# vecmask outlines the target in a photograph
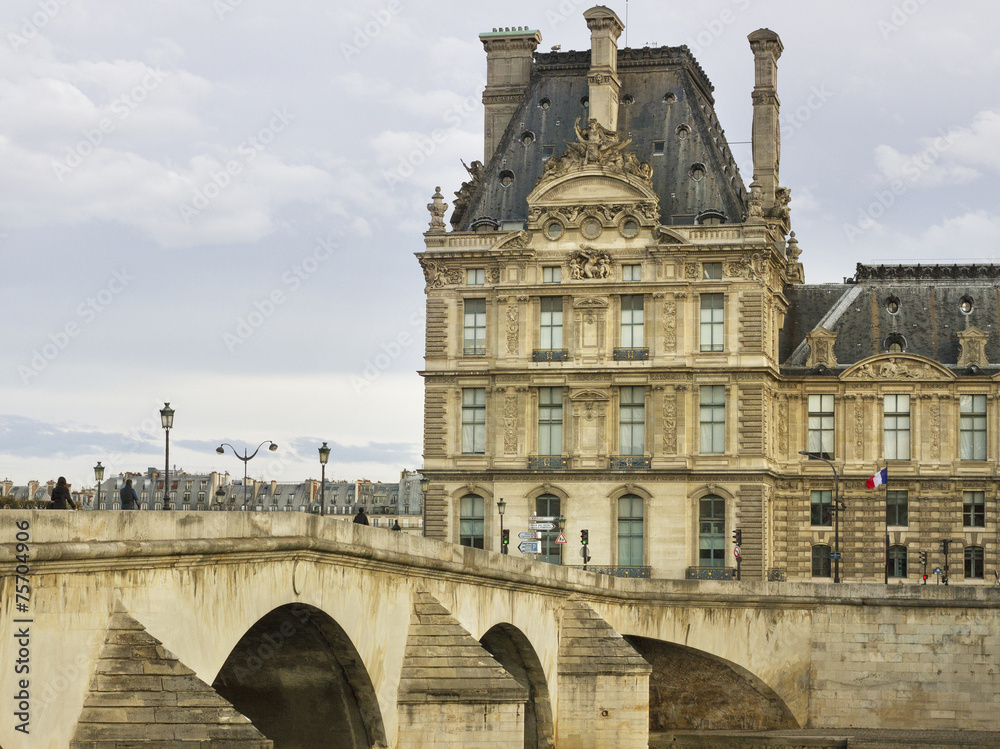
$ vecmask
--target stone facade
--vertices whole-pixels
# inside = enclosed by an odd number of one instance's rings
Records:
[[[927,574],[946,564],[939,541],[950,538],[950,583],[990,583],[998,566],[996,469],[1000,462],[996,402],[1000,343],[997,339],[1000,271],[990,266],[927,268],[863,266],[844,284],[807,286],[789,210],[790,190],[780,185],[777,66],[783,47],[776,33],[763,28],[749,36],[756,77],[752,96],[754,181],[744,189],[712,107],[711,85],[685,48],[617,50],[618,17],[600,5],[585,14],[594,47],[590,52],[540,53],[504,137],[487,139],[486,162],[463,188],[450,227],[429,231],[418,257],[427,282],[424,473],[430,481],[425,534],[498,551],[501,540],[498,501],[505,500],[504,529],[527,531],[532,515],[562,516],[567,547],[543,533],[545,561],[578,564],[580,530],[587,529],[593,563],[620,575],[724,577],[735,564],[731,540],[741,533],[741,575],[754,580],[795,578],[920,581],[919,552],[928,553]],[[843,505],[835,516],[831,467],[801,454],[808,450],[834,461]],[[890,484],[866,491],[864,480],[888,464]],[[587,106],[614,100],[616,117]],[[571,98],[586,89],[592,102]]]

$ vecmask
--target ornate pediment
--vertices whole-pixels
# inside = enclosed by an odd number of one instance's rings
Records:
[[[610,398],[609,394],[605,391],[601,391],[593,389],[582,389],[571,393],[569,397],[571,401],[608,401]]]
[[[581,298],[573,298],[573,306],[576,308],[607,308],[609,305],[607,298],[595,297],[585,297]]]
[[[946,368],[933,360],[913,355],[883,354],[869,358],[850,367],[841,376],[841,380],[894,380],[899,381],[954,380],[956,376]]]
[[[690,240],[671,228],[660,225],[654,231],[654,239],[658,244],[677,245],[687,245],[691,244]]]
[[[490,251],[505,250],[517,250],[526,249],[530,246],[531,234],[528,230],[522,230],[510,233],[502,237],[490,247]]]

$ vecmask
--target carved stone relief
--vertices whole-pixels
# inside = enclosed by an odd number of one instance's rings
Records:
[[[676,349],[677,303],[675,298],[666,297],[664,301],[663,308],[664,346],[666,353],[674,353]]]
[[[519,316],[519,311],[516,304],[510,304],[507,306],[506,321],[506,347],[508,355],[516,355],[518,350]]]
[[[518,444],[517,433],[517,395],[506,395],[504,399],[504,451],[506,455],[516,455]]]
[[[672,388],[666,388],[664,391],[663,410],[663,450],[665,455],[675,455],[677,451],[677,400],[676,391]]]

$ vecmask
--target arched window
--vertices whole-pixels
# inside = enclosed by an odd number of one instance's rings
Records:
[[[558,532],[542,531],[541,536],[541,552],[538,556],[538,560],[554,564],[561,564],[561,558],[562,544],[555,543]],[[561,507],[561,499],[557,496],[550,494],[545,494],[538,497],[535,502],[536,516],[560,517],[562,512]]]
[[[721,497],[712,495],[701,498],[699,505],[699,566],[706,567],[723,567],[725,563],[726,542],[725,535],[725,500]]]
[[[643,499],[635,495],[627,495],[618,499],[618,548],[617,565],[622,566],[643,566]]]
[[[828,545],[814,545],[812,548],[812,577],[827,578],[831,577],[831,561],[830,557],[831,549]]]
[[[461,545],[484,549],[484,499],[477,495],[466,495],[460,499],[460,522],[459,541]]]
[[[965,579],[984,579],[984,548],[976,546],[967,546],[964,551],[965,563]]]
[[[894,545],[889,547],[888,554],[888,577],[905,578],[907,575],[907,550],[905,546],[899,545]]]

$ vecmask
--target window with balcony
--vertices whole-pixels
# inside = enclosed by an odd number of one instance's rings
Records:
[[[834,454],[834,395],[808,395],[808,451],[817,454],[826,459],[832,459]]]
[[[563,411],[562,388],[544,387],[539,389],[538,424],[538,453],[542,456],[558,456],[562,454],[563,425]]]
[[[985,461],[987,456],[986,421],[986,395],[960,395],[960,456],[961,460],[978,461]]]
[[[642,295],[622,295],[621,301],[620,347],[628,349],[635,349],[644,347],[643,327],[644,323],[644,299]]]
[[[725,385],[700,386],[700,453],[704,455],[725,454]]]
[[[884,396],[884,456],[886,460],[910,460],[910,395],[893,394]]]
[[[700,351],[705,352],[722,352],[724,341],[724,295],[720,293],[700,294]]]
[[[724,498],[710,494],[699,501],[699,567],[724,567],[726,550],[725,523],[725,502]]]
[[[541,297],[540,302],[540,350],[558,350],[563,348],[563,297]]]
[[[485,454],[486,428],[486,403],[485,388],[465,388],[462,392],[462,422],[461,426],[462,452],[466,454]]]
[[[464,304],[464,325],[463,352],[465,356],[485,356],[486,352],[486,299],[465,299]]]

